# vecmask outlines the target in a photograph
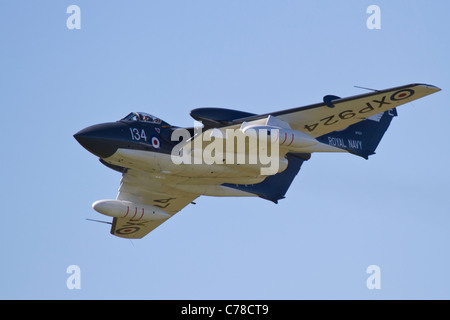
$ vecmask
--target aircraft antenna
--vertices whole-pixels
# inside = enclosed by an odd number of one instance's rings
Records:
[[[112,224],[111,222],[103,221],[92,219],[86,218],[86,220],[96,222],[108,224],[112,225]]]
[[[376,92],[380,92],[380,91],[375,89],[364,87],[358,86],[354,86],[354,87],[367,90]]]

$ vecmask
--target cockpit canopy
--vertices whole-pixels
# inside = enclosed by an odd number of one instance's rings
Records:
[[[141,121],[153,124],[162,125],[167,125],[169,124],[156,117],[147,113],[143,112],[132,112],[125,117],[120,121]]]

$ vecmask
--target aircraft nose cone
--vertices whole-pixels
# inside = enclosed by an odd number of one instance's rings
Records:
[[[97,156],[101,158],[107,158],[113,155],[117,150],[117,144],[112,137],[114,137],[113,131],[115,126],[112,124],[101,124],[88,127],[74,134],[74,138],[87,150]]]

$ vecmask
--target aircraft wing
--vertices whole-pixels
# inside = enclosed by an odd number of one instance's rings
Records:
[[[305,132],[314,137],[318,137],[334,131],[343,130],[349,126],[358,122],[365,120],[370,117],[441,90],[440,88],[431,85],[423,84],[412,84],[345,98],[341,98],[334,96],[324,96],[324,102],[320,103],[276,112],[237,119],[232,122],[234,124],[266,118],[270,115],[289,123],[292,129]]]
[[[130,201],[136,203],[141,203],[145,205],[152,205],[160,208],[165,212],[172,216],[189,204],[199,196],[191,193],[184,193],[181,191],[172,189],[165,183],[165,179],[161,179],[143,171],[130,169],[123,174],[117,200]],[[139,239],[143,237],[167,220],[149,221],[133,221],[133,219],[121,218],[114,218],[111,230],[111,234],[122,238]]]

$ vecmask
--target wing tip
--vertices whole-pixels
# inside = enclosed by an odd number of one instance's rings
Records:
[[[432,91],[434,92],[432,93],[437,92],[442,90],[442,89],[436,86],[429,84],[421,83],[418,83],[410,85],[413,86],[419,86],[424,87]]]

